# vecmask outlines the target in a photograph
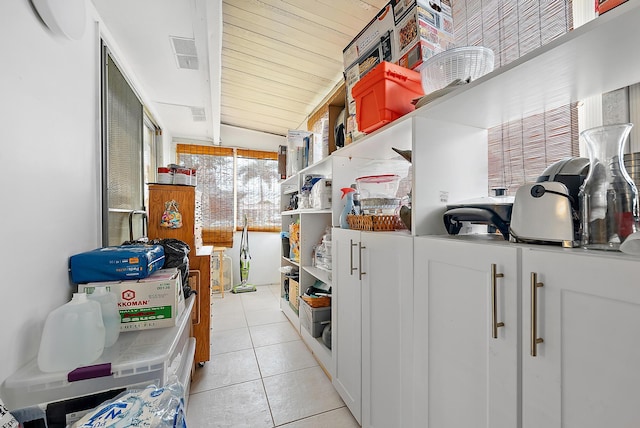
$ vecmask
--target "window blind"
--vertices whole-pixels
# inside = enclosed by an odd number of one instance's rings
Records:
[[[199,145],[191,144],[176,144],[177,161],[186,166],[197,170],[197,189],[202,196],[200,201],[202,225],[202,244],[231,248],[233,244],[234,220],[234,149],[225,147]]]
[[[495,55],[495,68],[503,66],[562,35],[572,29],[572,2],[552,0],[457,0],[452,2],[456,46],[480,45],[491,48]],[[511,195],[525,181],[534,181],[548,165],[564,157],[579,155],[577,110],[575,105],[568,105],[557,109],[505,124],[489,130],[488,142],[489,188],[506,187]]]
[[[106,185],[106,200],[104,204],[107,208],[105,225],[107,230],[103,232],[103,245],[119,245],[130,239],[129,222],[129,212],[133,210],[143,210],[143,106],[108,52],[105,56],[106,92],[106,161],[103,165]],[[141,224],[139,229],[132,231],[135,239],[142,235]]]
[[[280,206],[279,177],[277,167],[277,152],[271,152],[241,149],[237,149],[237,209],[238,229],[242,228],[243,224],[241,220],[246,215],[248,219],[248,229],[256,231],[277,232],[281,229]]]

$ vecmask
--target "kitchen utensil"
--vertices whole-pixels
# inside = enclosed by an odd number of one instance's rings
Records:
[[[452,204],[447,205],[447,211],[444,213],[443,218],[448,233],[454,235],[459,234],[465,222],[474,224],[487,225],[487,233],[493,233],[498,230],[506,241],[509,237],[509,226],[511,218],[514,197],[502,195],[500,196],[486,197],[467,200]]]

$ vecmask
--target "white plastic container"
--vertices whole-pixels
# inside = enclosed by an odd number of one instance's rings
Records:
[[[46,319],[37,358],[37,363],[40,370],[46,372],[70,371],[76,368],[89,365],[98,359],[103,353],[105,341],[105,331],[100,304],[87,298],[86,293],[74,293],[72,300],[50,312]]]
[[[373,175],[356,178],[356,184],[360,199],[367,198],[395,198],[399,186],[400,176],[393,174],[386,174],[382,175]]]
[[[105,329],[105,348],[111,347],[117,340],[119,336],[121,319],[117,301],[118,299],[114,293],[108,291],[106,286],[97,286],[92,293],[87,295],[89,299],[100,303],[103,322]]]

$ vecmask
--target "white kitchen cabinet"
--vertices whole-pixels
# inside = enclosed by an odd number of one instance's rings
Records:
[[[334,289],[333,324],[335,371],[333,383],[354,416],[365,427],[383,427],[408,426],[408,419],[411,414],[410,386],[412,378],[410,358],[412,354],[413,241],[409,233],[379,232],[365,232],[333,228]]]
[[[522,249],[522,361],[522,392],[523,428],[568,428],[637,427],[640,422],[640,342],[637,337],[640,327],[640,260],[617,253],[578,250],[552,251],[541,248]],[[533,336],[532,325],[537,330]]]
[[[414,244],[414,362],[413,396],[416,412],[412,427],[450,428],[466,427],[515,428],[519,426],[518,398],[519,386],[519,320],[518,316],[519,288],[518,249],[503,242],[495,244],[476,243],[448,238],[416,237]]]
[[[333,385],[355,418],[361,424],[361,384],[362,336],[361,283],[358,273],[360,250],[360,231],[334,228],[332,232],[332,243],[333,277],[335,287],[332,292],[332,332],[334,367]]]

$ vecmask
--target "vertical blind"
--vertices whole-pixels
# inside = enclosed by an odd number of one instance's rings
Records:
[[[107,188],[104,204],[107,208],[105,224],[108,232],[103,233],[104,245],[118,245],[129,239],[129,211],[143,209],[143,170],[142,166],[143,140],[143,106],[108,52],[105,57],[106,93],[106,161],[104,165]],[[143,230],[134,230],[134,238],[140,237]]]
[[[495,55],[495,68],[503,66],[569,31],[573,27],[571,1],[545,0],[454,0],[452,4],[456,46],[480,45],[491,48]],[[575,105],[567,105],[545,113],[523,118],[489,130],[488,148],[489,152],[489,188],[506,187],[511,195],[525,181],[534,181],[549,164],[565,157],[579,155],[577,112]]]

